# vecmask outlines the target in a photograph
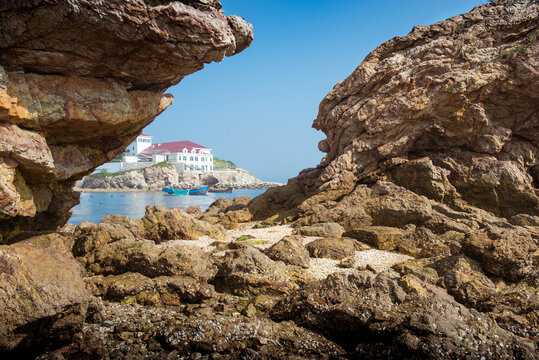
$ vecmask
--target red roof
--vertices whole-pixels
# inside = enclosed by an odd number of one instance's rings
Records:
[[[141,136],[152,137],[152,136],[142,133],[138,136]]]
[[[145,153],[179,153],[183,152],[183,149],[187,149],[188,152],[191,152],[194,148],[198,153],[200,149],[208,149],[207,147],[194,143],[190,141],[177,141],[179,142],[158,143],[152,145],[144,150]]]

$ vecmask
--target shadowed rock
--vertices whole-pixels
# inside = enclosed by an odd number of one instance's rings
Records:
[[[0,358],[11,350],[27,356],[36,355],[46,347],[54,346],[71,341],[72,335],[82,328],[89,296],[86,290],[82,277],[83,270],[73,258],[69,249],[69,240],[58,234],[50,234],[31,238],[9,246],[0,246],[0,306],[2,310],[0,320]]]

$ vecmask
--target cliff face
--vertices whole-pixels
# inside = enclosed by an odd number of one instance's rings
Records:
[[[179,82],[183,77],[202,68],[204,63],[221,60],[245,49],[253,39],[252,26],[239,17],[223,15],[219,1],[160,1],[140,0],[96,2],[85,0],[61,1],[55,0],[39,0],[30,2],[4,1],[0,7],[0,244],[27,230],[51,230],[65,223],[70,215],[70,210],[78,201],[78,195],[71,190],[75,181],[118,154],[160,113],[172,103],[172,96],[162,93],[164,89]]]
[[[538,4],[533,1],[521,1],[515,4],[500,1],[477,8],[470,12],[430,26],[416,26],[408,36],[391,39],[372,52],[347,79],[337,84],[321,103],[319,113],[312,126],[324,132],[328,138],[319,143],[320,150],[327,153],[317,168],[306,170],[291,182],[284,192],[297,193],[291,197],[268,193],[268,200],[276,205],[275,209],[294,209],[316,193],[322,202],[341,198],[359,185],[387,181],[456,210],[472,207],[506,218],[521,214],[539,216],[538,180],[539,111],[539,72],[537,32]]]

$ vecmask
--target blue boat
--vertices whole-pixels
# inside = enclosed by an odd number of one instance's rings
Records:
[[[162,191],[169,195],[188,195],[189,191],[188,189],[181,189],[181,190],[168,187],[164,187],[163,186]]]
[[[193,189],[189,190],[189,195],[205,195],[209,191],[209,187],[200,187],[202,188]]]

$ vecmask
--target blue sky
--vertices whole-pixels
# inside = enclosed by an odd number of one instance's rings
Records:
[[[436,1],[416,0],[403,1],[325,0],[221,0],[226,15],[234,14],[244,17],[254,25],[255,38],[253,44],[242,53],[213,64],[206,65],[205,69],[187,77],[179,84],[167,90],[175,96],[174,104],[143,131],[154,136],[154,142],[189,140],[212,148],[215,156],[232,161],[264,180],[285,182],[304,168],[316,166],[324,155],[316,148],[325,135],[311,128],[312,122],[317,116],[319,103],[337,82],[346,78],[374,48],[393,37],[407,35],[414,25],[427,25],[470,10],[475,6],[487,2],[470,0]]]

